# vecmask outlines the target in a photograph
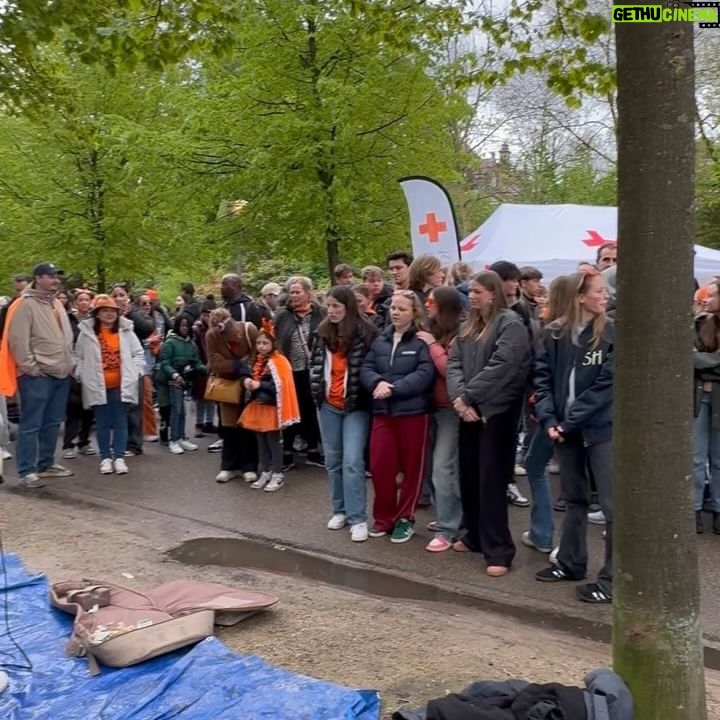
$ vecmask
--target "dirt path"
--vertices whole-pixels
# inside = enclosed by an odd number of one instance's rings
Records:
[[[521,677],[538,682],[556,681],[579,685],[586,670],[610,663],[609,648],[605,645],[531,627],[491,614],[448,607],[388,601],[271,574],[213,567],[190,568],[163,560],[162,551],[188,538],[209,535],[207,527],[183,521],[182,525],[156,513],[125,515],[124,511],[69,501],[4,492],[0,496],[0,526],[6,551],[19,552],[29,569],[46,572],[51,581],[90,576],[141,588],[184,577],[256,587],[280,596],[281,602],[272,612],[220,632],[218,637],[239,653],[257,653],[270,662],[295,671],[358,688],[376,688],[382,692],[384,718],[401,705],[417,705],[475,680]],[[720,673],[707,671],[710,720],[720,720]],[[135,578],[129,581],[121,573],[131,573]]]

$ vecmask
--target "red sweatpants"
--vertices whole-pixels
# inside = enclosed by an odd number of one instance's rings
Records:
[[[370,446],[370,461],[374,492],[373,516],[375,529],[391,531],[399,519],[414,520],[415,512],[421,491],[425,468],[429,427],[429,415],[395,416],[380,415],[373,418]],[[405,474],[398,494],[396,478],[401,471]]]
[[[143,396],[141,399],[143,409],[142,422],[143,433],[145,436],[158,434],[156,418],[152,402],[152,394],[153,384],[151,375],[145,375],[143,378],[142,390],[143,388]]]

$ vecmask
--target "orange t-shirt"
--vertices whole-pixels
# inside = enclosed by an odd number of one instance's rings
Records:
[[[101,353],[101,359],[106,389],[114,389],[121,386],[120,347],[120,337],[119,332],[113,332],[105,328],[101,328],[98,336]]]
[[[347,368],[347,358],[345,354],[340,352],[331,352],[331,361],[330,386],[328,394],[328,403],[337,409],[344,410],[345,404],[345,380]]]

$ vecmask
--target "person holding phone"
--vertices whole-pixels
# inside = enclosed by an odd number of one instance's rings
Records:
[[[556,563],[538,572],[535,579],[545,582],[582,581],[587,574],[587,517],[590,495],[590,472],[595,480],[601,506],[606,518],[605,562],[595,582],[576,585],[576,594],[580,600],[591,603],[610,603],[612,599],[612,410],[614,327],[612,320],[607,317],[608,293],[604,278],[596,269],[571,275],[575,290],[561,316],[545,328],[539,353],[536,357],[536,416],[544,431],[555,445],[560,468],[561,486],[567,505]]]

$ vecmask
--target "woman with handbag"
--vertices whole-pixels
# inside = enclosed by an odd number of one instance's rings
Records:
[[[310,369],[312,349],[318,328],[326,314],[325,310],[313,300],[313,284],[309,277],[290,277],[287,283],[288,293],[288,306],[278,312],[275,318],[275,331],[280,351],[287,357],[291,364],[301,415],[301,424],[293,426],[284,432],[284,471],[293,467],[293,447],[295,438],[298,433],[307,443],[306,464],[324,468],[324,461],[319,448],[320,436],[317,415],[317,409],[312,395],[310,381]]]
[[[241,475],[245,481],[251,483],[257,480],[256,470],[258,462],[257,444],[253,432],[238,426],[244,391],[242,381],[252,375],[250,359],[259,332],[253,323],[233,321],[227,308],[219,308],[211,312],[206,339],[209,375],[205,396],[206,400],[218,402],[220,410],[220,424],[219,433],[223,441],[220,472],[216,477],[216,482],[225,483]]]

